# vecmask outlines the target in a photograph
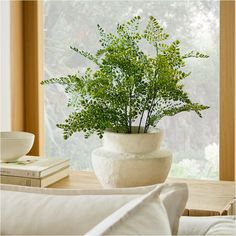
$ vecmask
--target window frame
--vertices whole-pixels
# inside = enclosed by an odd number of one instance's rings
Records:
[[[44,154],[44,130],[43,107],[43,96],[42,87],[40,83],[43,78],[43,11],[42,13],[43,2],[38,0],[32,1],[27,1],[22,0],[18,1],[11,1],[11,75],[12,113],[12,130],[31,132],[35,134],[35,139],[34,144],[29,154],[40,156]]]
[[[235,1],[225,1],[221,0],[220,3],[220,145],[219,176],[220,180],[235,180]]]
[[[42,155],[44,148],[43,101],[43,95],[40,83],[43,77],[43,20],[42,1],[38,0],[32,1],[11,1],[11,50],[12,54],[11,59],[12,102],[12,130],[21,130],[31,132],[35,134],[35,142],[30,154],[33,155]],[[219,179],[231,181],[235,179],[235,94],[235,84],[234,80],[235,76],[235,1],[227,1],[221,0],[220,3],[220,107],[220,135],[219,140],[220,144]]]

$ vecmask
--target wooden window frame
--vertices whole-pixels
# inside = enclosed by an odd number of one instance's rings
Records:
[[[220,155],[219,172],[219,176],[220,180],[228,180],[230,181],[235,180],[235,1],[221,1],[220,4]]]
[[[43,77],[43,46],[42,1],[25,1],[11,1],[11,50],[12,54],[11,59],[12,95],[12,130],[22,130],[31,132],[35,134],[35,142],[31,154],[34,155],[43,155],[43,142],[44,138],[43,125],[43,102],[42,89],[39,83]],[[219,176],[220,180],[235,180],[235,138],[234,134],[235,128],[235,35],[235,1],[222,1],[220,3],[220,165]]]
[[[27,131],[35,134],[35,142],[29,154],[32,155],[42,155],[44,148],[44,138],[43,99],[42,86],[39,85],[43,77],[43,24],[42,1],[22,1],[11,1],[11,76],[12,102],[11,106],[12,122],[12,130]]]

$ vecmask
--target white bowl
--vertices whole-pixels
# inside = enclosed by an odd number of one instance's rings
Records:
[[[21,157],[27,154],[31,149],[33,145],[34,141],[34,134],[26,132],[18,132],[14,131],[16,132],[0,132],[1,136],[0,135],[1,147],[1,155],[0,160],[3,162],[10,162],[14,161],[20,157]]]

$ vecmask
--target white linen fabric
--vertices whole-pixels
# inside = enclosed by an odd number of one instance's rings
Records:
[[[41,234],[68,235],[72,234],[83,235],[100,222],[127,203],[149,192],[155,188],[164,186],[160,194],[160,198],[167,211],[168,216],[171,228],[173,234],[177,233],[179,217],[183,212],[187,199],[188,193],[186,184],[161,184],[161,185],[124,189],[81,190],[45,189],[8,185],[1,185],[1,211],[2,221],[1,234]]]
[[[180,219],[178,235],[186,235],[213,236],[218,236],[223,235],[232,236],[236,235],[236,228],[235,216],[222,216],[200,217],[184,217],[184,216],[180,218]]]
[[[115,212],[97,225],[84,236],[120,235],[171,235],[171,231],[170,226],[168,220],[168,216],[165,208],[159,197],[161,191],[164,186],[158,187],[147,194],[143,196],[137,198],[129,202]]]

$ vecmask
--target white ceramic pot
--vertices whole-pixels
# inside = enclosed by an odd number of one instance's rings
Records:
[[[160,150],[160,146],[162,137],[162,131],[159,129],[152,129],[147,133],[142,133],[126,134],[110,132],[105,132],[103,140],[103,146],[94,150],[92,153],[92,162],[95,173],[102,185],[107,188],[114,187],[131,187],[149,185],[164,182],[169,172],[171,165],[172,156],[170,152],[166,150]]]

